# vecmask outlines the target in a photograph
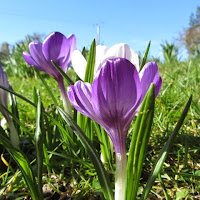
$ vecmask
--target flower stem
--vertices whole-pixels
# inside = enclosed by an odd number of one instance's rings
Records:
[[[72,117],[72,110],[71,105],[69,101],[68,96],[67,96],[64,84],[63,79],[60,79],[58,82],[59,86],[62,96],[64,110]]]
[[[126,183],[126,167],[127,161],[126,154],[116,153],[116,165],[115,182],[115,200],[125,200],[125,191],[126,187],[125,189]]]

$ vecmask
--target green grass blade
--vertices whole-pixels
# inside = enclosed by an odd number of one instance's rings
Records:
[[[22,124],[19,120],[19,118],[18,118],[6,108],[1,104],[0,103],[0,107],[6,111],[12,118],[15,122],[17,125],[18,123],[19,128],[20,127],[30,135],[31,135],[30,131],[23,125],[25,124]]]
[[[94,68],[95,62],[96,48],[96,44],[95,39],[94,39],[91,45],[89,52],[87,63],[85,74],[84,82],[92,83],[93,82]],[[82,115],[83,114],[79,113],[77,115],[77,123],[81,128],[84,132],[90,139],[94,137],[93,132],[94,131],[90,131],[90,133],[89,135],[87,129],[91,130],[92,126],[91,128],[91,124],[88,124],[89,121],[87,117]]]
[[[108,165],[113,172],[114,172],[112,164],[113,154],[113,148],[112,141],[111,143],[108,135],[102,127],[95,122],[93,120],[93,124],[94,126],[95,132],[99,140],[100,144],[101,151],[104,163],[103,161],[103,163],[105,167],[108,167]]]
[[[61,108],[58,108],[58,110],[61,115],[65,121],[72,129],[77,136],[80,140],[82,144],[87,151],[90,157],[91,161],[92,161],[97,172],[102,189],[104,196],[106,199],[107,200],[113,200],[113,194],[111,184],[106,171],[101,161],[100,160],[99,156],[96,151],[91,142],[86,136],[85,134],[80,128],[69,115],[64,112]]]
[[[10,142],[10,141],[0,134],[0,144],[4,146],[13,158],[19,167],[22,172],[23,175],[28,187],[30,191],[31,196],[33,200],[41,200],[40,195],[39,197],[38,192],[35,178],[33,173],[32,168],[29,162],[24,153],[20,150],[14,147]]]
[[[192,96],[191,96],[188,101],[180,117],[178,122],[175,127],[175,128],[171,134],[168,140],[161,151],[156,162],[154,169],[151,173],[147,182],[147,184],[144,190],[141,200],[143,200],[147,199],[149,193],[158,175],[159,174],[169,152],[175,138],[178,133],[179,130],[183,123],[188,111],[192,100]]]
[[[87,63],[87,65],[85,75],[84,81],[87,82],[91,83],[93,82],[94,68],[95,62],[96,48],[96,44],[95,39],[94,39],[91,45],[88,58]]]
[[[84,160],[79,158],[75,158],[74,154],[73,156],[67,155],[65,152],[64,154],[55,152],[53,151],[49,151],[47,152],[51,154],[49,155],[55,155],[62,158],[67,159],[67,160],[76,162],[82,164],[86,167],[90,169],[94,166],[90,163],[88,162],[90,161],[86,161]]]
[[[66,80],[67,81],[69,85],[74,85],[74,83],[71,79],[59,66],[53,61],[51,61],[54,66]]]
[[[134,130],[131,141],[129,152],[127,167],[127,173],[126,194],[126,200],[132,200],[136,199],[142,168],[144,159],[145,157],[147,145],[148,143],[152,125],[154,112],[155,96],[155,85],[153,84],[152,83],[146,95],[139,111],[135,125]]]
[[[44,157],[44,162],[46,166],[47,170],[47,173],[50,174],[52,173],[52,166],[50,162],[50,156],[48,155],[47,148],[45,144],[46,143],[43,143],[43,147]]]
[[[35,71],[37,75],[40,79],[47,90],[53,101],[56,106],[58,106],[58,103],[51,89],[46,82],[42,76],[41,76],[39,71],[37,70],[35,70]]]
[[[41,123],[42,113],[41,98],[38,90],[37,92],[37,101],[38,99],[37,107],[36,124],[35,141],[36,153],[36,157],[37,173],[38,185],[38,189],[40,197],[42,197],[42,181],[43,163],[43,135],[41,129]]]
[[[38,106],[23,96],[5,87],[1,85],[0,84],[0,88],[4,90],[9,92],[9,93],[13,94],[18,97],[25,101],[31,105],[35,107],[36,107]]]
[[[141,71],[144,66],[146,62],[149,51],[151,43],[151,41],[149,41],[148,45],[146,50],[141,64],[139,72],[140,71]]]
[[[88,56],[87,64],[85,74],[84,82],[87,82],[92,83],[93,81],[94,68],[95,62],[96,46],[95,39],[94,39],[91,45]],[[88,119],[87,117],[82,115],[82,114],[78,112],[77,115],[77,123],[89,138],[93,138],[93,135],[90,135],[93,134],[93,131],[89,136],[88,133],[86,130],[86,129],[90,129],[92,127],[87,127],[88,125]]]
[[[74,145],[74,143],[70,135],[69,134],[62,125],[63,124],[60,124],[57,120],[42,109],[43,114],[44,114],[49,117],[52,122],[56,125],[57,125],[60,130],[61,130],[61,134],[63,138],[65,143],[69,144]],[[4,90],[9,92],[9,93],[13,94],[18,97],[25,101],[36,108],[37,106],[37,105],[23,96],[5,87],[0,85],[0,88]]]
[[[167,190],[165,186],[164,182],[159,172],[158,177],[159,178],[163,191],[164,195],[166,200],[170,200],[170,198],[167,192]]]

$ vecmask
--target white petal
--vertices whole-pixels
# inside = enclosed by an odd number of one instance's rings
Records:
[[[138,71],[139,71],[139,59],[137,53],[132,50],[129,45],[128,45],[124,43],[120,43],[118,44],[117,44],[113,46],[107,51],[102,60],[102,63],[106,61],[107,59],[112,58],[118,57],[122,58],[126,58],[128,60],[133,64],[134,64]]]
[[[96,48],[96,53],[95,64],[95,68],[94,70],[95,74],[98,69],[101,63],[102,59],[108,50],[109,48],[103,45],[97,45]]]
[[[79,79],[80,77],[83,81],[85,77],[85,74],[87,63],[84,57],[79,50],[74,50],[76,51],[73,51],[71,59],[72,61],[72,65],[74,69],[74,70],[79,77]]]

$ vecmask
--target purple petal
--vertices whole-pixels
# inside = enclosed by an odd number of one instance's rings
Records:
[[[81,81],[79,81],[74,84],[76,85],[69,86],[67,91],[69,100],[71,103],[75,108],[77,110],[81,113],[95,120],[96,118],[96,116],[92,107],[91,100],[91,85],[88,83],[84,83]]]
[[[95,102],[95,108],[96,112],[103,115],[107,118],[112,118],[112,115],[116,116],[117,113],[123,116],[132,108],[136,105],[139,100],[141,95],[140,80],[136,68],[129,61],[125,59],[121,59],[117,58],[117,59],[108,60],[101,70],[98,76],[94,81],[92,87],[92,101]],[[110,109],[113,112],[109,112]]]
[[[114,145],[116,153],[125,153],[126,138],[127,134],[130,124],[134,117],[137,108],[140,102],[141,96],[141,84],[139,76],[137,71],[135,67],[131,62],[126,59],[122,58],[116,58],[114,59],[107,60],[105,64],[101,68],[98,75],[94,80],[92,85],[79,81],[73,86],[68,86],[68,95],[69,99],[72,104],[78,111],[94,120],[101,125],[102,125],[109,135]]]
[[[68,37],[69,45],[70,49],[68,55],[65,60],[65,64],[64,62],[62,69],[64,69],[62,70],[66,72],[71,62],[72,58],[72,54],[76,49],[76,36],[72,34]]]
[[[76,51],[76,36],[73,34],[71,34],[68,38],[68,39],[70,46],[70,55],[75,49]]]
[[[60,76],[60,74],[50,61],[47,61],[44,56],[42,50],[42,43],[36,42],[31,42],[29,45],[30,55],[31,53],[32,58],[37,64],[36,69],[39,65],[41,70],[46,72],[50,75],[56,79]]]
[[[129,128],[130,124],[133,119],[135,111],[140,101],[141,95],[141,85],[138,73],[134,65],[127,60],[120,58],[115,58],[117,59],[108,60],[104,66],[102,67],[98,76],[94,81],[92,85],[92,102],[93,108],[95,112],[99,119],[105,123],[101,124],[106,130],[110,136],[114,144],[116,151],[121,151],[121,145],[126,139],[127,132]]]
[[[154,62],[150,62],[146,64],[145,65],[140,73],[141,82],[142,88],[142,99],[143,99],[151,83],[155,83],[155,96],[157,97],[160,91],[162,83],[162,80],[160,76],[159,77],[159,72],[157,64]]]
[[[53,32],[47,37],[43,43],[42,50],[43,54],[47,61],[51,61],[52,60],[63,69],[64,68],[66,67],[66,60],[68,57],[68,56],[70,49],[70,43],[66,37],[62,34],[58,32]]]
[[[23,57],[26,62],[31,66],[34,66],[37,70],[42,71],[43,71],[45,70],[41,67],[43,66],[38,65],[38,63],[36,63],[32,57],[28,52],[24,51],[23,53]]]

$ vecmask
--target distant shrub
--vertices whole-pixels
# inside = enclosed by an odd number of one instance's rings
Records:
[[[171,44],[166,41],[165,43],[161,44],[163,55],[166,63],[169,63],[177,61],[178,60],[177,56],[178,58],[178,48],[174,45],[176,44],[172,43]]]
[[[3,65],[5,71],[11,76],[15,76],[23,78],[32,77],[34,76],[34,69],[27,64],[24,60],[22,55],[23,51],[29,51],[29,49],[28,47],[30,42],[35,41],[40,41],[40,43],[43,39],[43,35],[38,34],[34,33],[36,34],[26,36],[25,40],[23,40],[17,43],[12,47],[11,52],[9,55],[1,57],[1,62]]]

